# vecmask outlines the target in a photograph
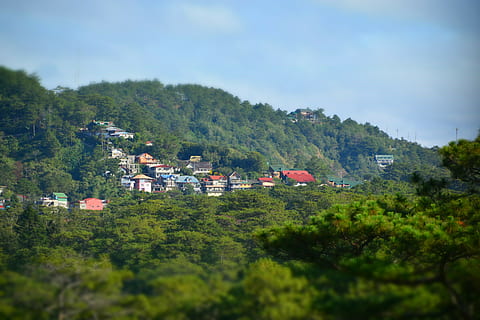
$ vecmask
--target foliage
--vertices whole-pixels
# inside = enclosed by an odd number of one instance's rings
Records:
[[[0,109],[5,120],[0,127],[0,185],[7,187],[2,196],[9,208],[0,211],[0,317],[7,319],[346,319],[354,318],[379,319],[421,318],[432,319],[474,318],[479,311],[479,244],[480,201],[475,171],[478,167],[478,139],[473,142],[460,141],[440,149],[445,165],[457,179],[469,184],[471,193],[444,189],[448,171],[439,167],[440,159],[435,150],[397,139],[391,139],[376,127],[324,115],[322,110],[313,110],[317,120],[312,122],[297,118],[294,122],[285,112],[264,104],[253,105],[221,90],[194,85],[164,85],[158,81],[131,81],[94,84],[74,90],[61,88],[49,91],[41,87],[37,78],[24,72],[0,68]],[[335,189],[317,183],[299,188],[278,184],[274,188],[232,192],[217,198],[194,194],[189,190],[156,194],[123,191],[118,185],[118,160],[107,158],[111,146],[122,148],[130,154],[148,152],[168,163],[195,155],[212,162],[216,169],[225,174],[234,170],[250,177],[261,176],[268,162],[306,168],[321,180],[337,171],[368,182],[349,190]],[[30,200],[44,193],[65,191],[74,200],[90,196],[112,200],[104,211],[36,207]],[[110,121],[127,130],[135,132],[135,140],[110,140],[83,134],[81,129],[94,119]],[[374,154],[394,154],[394,165],[381,169],[373,160]],[[411,185],[410,176],[415,170],[419,172]],[[152,146],[144,145],[147,140],[154,141]]]
[[[317,285],[327,286],[334,294],[327,295],[326,300],[337,300],[340,296],[343,301],[351,300],[349,310],[329,309],[328,303],[319,305],[319,311],[328,311],[341,317],[398,318],[407,312],[416,318],[456,318],[473,319],[480,308],[477,297],[480,293],[479,278],[471,273],[473,269],[477,270],[480,263],[480,252],[478,248],[480,220],[480,197],[476,194],[453,195],[442,190],[444,183],[431,179],[422,181],[418,180],[420,196],[413,203],[402,197],[366,200],[334,206],[313,216],[307,225],[288,225],[258,232],[257,238],[266,250],[283,260],[293,259],[303,261],[313,266],[316,277],[328,277]],[[338,287],[329,282],[329,278],[344,278],[345,287]],[[465,158],[470,149],[455,150],[455,158]],[[351,290],[355,290],[357,296],[351,296]],[[467,182],[471,177],[465,176]]]
[[[462,139],[457,142],[452,142],[447,146],[443,147],[439,151],[443,158],[443,165],[451,171],[453,177],[469,183],[472,188],[478,192],[480,183],[480,134],[474,141],[470,141]]]

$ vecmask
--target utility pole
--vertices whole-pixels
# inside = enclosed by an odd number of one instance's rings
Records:
[[[456,137],[455,141],[458,142],[458,128],[455,129],[456,133]]]

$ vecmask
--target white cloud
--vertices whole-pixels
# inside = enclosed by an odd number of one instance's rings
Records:
[[[227,7],[216,5],[202,5],[190,3],[176,3],[170,7],[169,13],[169,17],[166,17],[169,22],[174,25],[175,29],[178,30],[190,32],[196,32],[214,34],[226,34],[238,32],[242,29],[242,24],[239,18]]]

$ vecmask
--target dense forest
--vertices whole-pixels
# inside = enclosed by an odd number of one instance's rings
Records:
[[[0,317],[7,319],[420,319],[476,319],[480,311],[480,137],[473,141],[459,140],[441,148],[428,149],[404,140],[392,139],[373,125],[325,116],[322,110],[311,110],[316,121],[298,118],[264,104],[251,105],[221,90],[193,85],[165,86],[157,81],[94,84],[74,90],[62,87],[47,91],[33,75],[0,67],[0,107],[2,118],[0,129],[0,184],[9,207],[0,211]],[[118,170],[118,162],[105,156],[108,143],[98,137],[82,135],[81,130],[94,119],[111,121],[136,135],[133,139],[117,139],[115,145],[133,154],[148,152],[167,163],[197,155],[211,161],[220,173],[233,171],[261,176],[270,162],[309,170],[321,181],[325,176],[338,174],[364,181],[353,189],[332,188],[316,182],[300,188],[279,184],[273,188],[232,192],[219,197],[174,192],[157,193],[129,192],[119,186],[117,176],[104,174]],[[32,202],[37,196],[62,190],[75,200],[92,196],[111,200],[103,211],[41,207]],[[393,154],[394,164],[383,169],[373,162],[374,154]],[[154,141],[153,146],[146,146],[144,141]]]

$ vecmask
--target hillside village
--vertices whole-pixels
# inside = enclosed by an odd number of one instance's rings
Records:
[[[262,103],[253,105],[221,90],[194,85],[166,85],[153,81],[95,84],[73,90],[59,88],[52,92],[41,87],[37,78],[0,68],[2,124],[0,132],[0,185],[0,286],[0,319],[103,319],[108,317],[142,319],[344,319],[403,319],[406,314],[421,319],[474,319],[480,308],[478,297],[479,236],[480,178],[473,170],[479,167],[480,137],[474,141],[460,140],[441,148],[428,149],[402,139],[393,139],[375,126],[324,114],[321,110],[300,109],[291,114]]]
[[[80,129],[80,134],[85,136],[98,137],[103,140],[108,140],[104,147],[108,152],[108,159],[117,159],[120,184],[125,190],[152,193],[159,193],[176,190],[186,194],[205,194],[209,196],[220,196],[227,192],[232,192],[257,188],[273,188],[277,182],[293,186],[305,186],[309,183],[317,182],[313,175],[306,170],[296,169],[286,167],[282,164],[270,164],[264,176],[253,179],[246,179],[234,171],[227,175],[222,175],[217,173],[211,162],[202,160],[201,156],[191,155],[189,159],[177,160],[175,164],[166,164],[147,153],[135,155],[125,153],[121,148],[115,147],[115,139],[133,139],[135,134],[116,127],[112,121],[100,121],[94,120],[86,127]],[[42,197],[37,203],[42,206],[67,208],[75,206],[81,209],[92,210],[103,210],[109,201],[93,198],[86,198],[74,204],[68,204],[68,197],[65,193],[59,192],[46,197]],[[323,185],[339,188],[351,188],[362,182],[335,177],[329,177]],[[313,120],[318,120],[309,110],[298,109],[291,121],[298,121],[298,119]],[[393,155],[376,155],[375,160],[379,166],[383,168],[393,163]],[[153,141],[146,141],[144,146],[153,146]],[[104,174],[113,174],[109,171]]]

